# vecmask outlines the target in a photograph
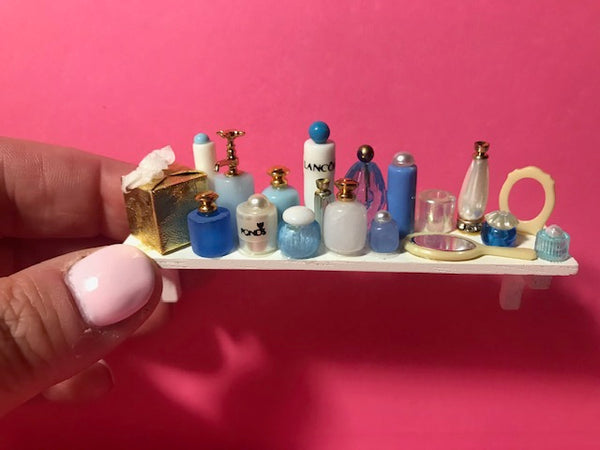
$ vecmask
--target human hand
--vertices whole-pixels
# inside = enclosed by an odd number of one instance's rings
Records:
[[[138,328],[151,314],[160,299],[161,281],[157,266],[140,251],[132,247],[121,245],[90,249],[107,243],[122,242],[128,232],[119,178],[132,169],[127,164],[71,149],[4,138],[0,138],[0,270],[0,326],[0,416],[41,392],[54,399],[93,396],[110,388],[112,379],[109,369],[100,360]]]

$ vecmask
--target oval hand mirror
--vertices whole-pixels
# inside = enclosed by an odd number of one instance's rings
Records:
[[[485,255],[489,255],[528,260],[533,260],[537,258],[535,250],[524,248],[516,248],[489,246],[482,245],[470,239],[463,237],[454,235],[433,233],[416,233],[408,236],[405,245],[405,249],[412,254],[420,257],[437,260],[454,261],[460,261],[472,259]]]

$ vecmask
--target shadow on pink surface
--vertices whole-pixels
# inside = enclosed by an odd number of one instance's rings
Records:
[[[539,377],[539,383],[565,376],[600,377],[599,336],[596,323],[568,289],[575,284],[569,279],[555,278],[550,291],[525,291],[520,312],[500,311],[497,300],[499,279],[487,276],[350,273],[207,271],[184,273],[184,296],[174,308],[170,322],[158,334],[129,342],[109,359],[118,383],[109,397],[91,405],[76,406],[54,405],[37,400],[14,412],[4,421],[2,434],[12,448],[35,448],[42,439],[58,448],[78,447],[78,436],[86,436],[86,448],[164,448],[175,443],[178,448],[302,449],[319,447],[316,443],[329,432],[340,434],[345,430],[327,430],[322,423],[315,429],[315,418],[330,415],[326,386],[322,386],[319,367],[346,365],[345,377],[353,377],[362,366],[390,371],[389,382],[394,383],[395,372],[404,372],[404,376],[425,371],[442,379],[447,373],[506,373],[506,390],[511,388],[510,378],[522,376]],[[412,418],[399,416],[398,430],[410,431],[421,425]],[[27,432],[27,423],[36,422],[36,435]],[[64,430],[75,425],[80,432],[72,436]],[[579,277],[592,275],[583,270]],[[402,400],[389,398],[391,404]]]

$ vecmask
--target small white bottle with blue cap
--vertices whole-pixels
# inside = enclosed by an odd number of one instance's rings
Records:
[[[303,172],[304,178],[304,202],[307,207],[314,211],[314,198],[315,186],[317,179],[326,178],[330,180],[335,180],[335,143],[329,139],[330,130],[327,124],[321,121],[316,121],[309,128],[309,139],[304,142],[303,162],[304,168]]]
[[[211,141],[208,135],[204,133],[199,133],[194,137],[193,146],[193,153],[195,169],[203,172],[207,175],[208,189],[210,190],[214,190],[214,174],[215,176],[214,168],[216,161],[216,150],[215,143]]]

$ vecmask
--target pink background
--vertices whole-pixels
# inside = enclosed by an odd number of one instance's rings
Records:
[[[550,291],[525,291],[520,312],[504,312],[498,307],[498,277],[328,273],[189,272],[184,279],[185,293],[167,325],[157,335],[129,342],[108,358],[118,383],[107,399],[80,407],[33,401],[9,415],[0,426],[1,448],[228,448],[253,449],[538,448],[598,448],[600,444],[600,351],[597,244],[591,228],[599,219],[597,199],[600,103],[600,4],[596,1],[432,1],[352,0],[347,2],[293,1],[75,1],[4,0],[0,2],[0,134],[63,144],[134,162],[151,150],[171,143],[181,162],[191,163],[191,139],[196,134],[235,126],[248,132],[238,143],[243,168],[254,173],[260,191],[267,185],[266,168],[277,162],[291,166],[291,183],[301,189],[301,151],[308,125],[315,120],[327,120],[337,143],[339,172],[347,170],[360,143],[373,144],[379,164],[385,168],[395,151],[412,151],[419,166],[419,189],[442,188],[458,193],[476,139],[491,141],[490,210],[497,208],[497,194],[508,171],[533,164],[552,174],[557,184],[557,206],[551,219],[572,234],[572,251],[581,265],[578,276],[555,279]],[[532,215],[542,198],[541,188],[529,186],[511,199],[520,215]]]

